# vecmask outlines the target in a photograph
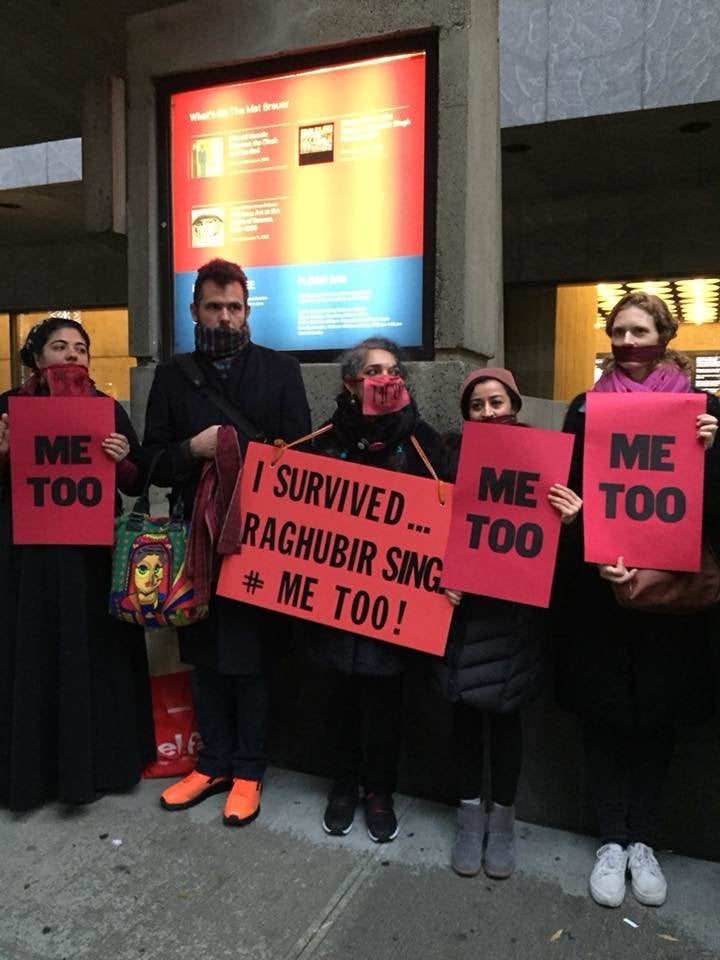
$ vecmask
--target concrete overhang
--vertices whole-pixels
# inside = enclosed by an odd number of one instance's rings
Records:
[[[79,181],[58,183],[12,190],[0,190],[0,246],[7,246],[34,243],[45,244],[77,239],[86,235],[83,211],[83,182]]]
[[[77,138],[46,142],[0,149],[0,192],[11,189],[24,188],[82,180],[82,139]]]

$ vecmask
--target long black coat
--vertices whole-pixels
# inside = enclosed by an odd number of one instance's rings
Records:
[[[368,676],[389,676],[404,672],[412,652],[400,646],[324,626],[315,625],[311,628],[304,627],[303,632],[309,637],[312,658],[321,665],[344,673]],[[382,453],[371,453],[339,442],[333,430],[315,439],[313,446],[314,453],[343,459],[351,462],[429,478],[428,470],[407,437],[399,455],[396,449],[389,448]],[[446,459],[440,436],[426,422],[418,421],[413,433],[441,479],[447,479]]]
[[[534,700],[540,693],[544,674],[542,656],[543,631],[546,618],[544,610],[526,605],[489,597],[466,594],[454,613],[445,657],[433,664],[433,681],[447,699],[453,702],[460,701],[478,709],[501,713],[514,713]],[[453,434],[446,438],[452,474],[456,473],[461,435]]]
[[[172,487],[171,497],[182,496],[185,515],[190,517],[204,460],[194,458],[189,449],[189,439],[211,425],[230,423],[229,417],[201,395],[173,360],[158,366],[148,400],[143,447],[146,462],[160,448],[164,450],[152,479],[159,485]],[[193,354],[210,385],[219,392],[271,441],[280,437],[290,442],[310,432],[310,415],[299,363],[290,356],[250,343],[234,362],[225,381],[220,377],[210,361],[201,354]],[[184,662],[212,667],[227,675],[252,675],[261,672],[273,641],[286,623],[285,618],[257,607],[216,596],[211,602],[209,619],[179,630],[180,652]],[[241,451],[246,451],[249,438],[236,428]]]
[[[103,546],[16,546],[12,544],[11,498],[7,475],[0,483],[0,804],[22,811],[52,798],[67,803],[88,803],[101,791],[127,789],[137,782],[145,764],[154,758],[155,752],[145,641],[142,628],[114,620],[107,614],[111,575],[111,549]],[[128,438],[134,460],[140,447],[125,410],[115,402],[115,430]],[[18,395],[16,389],[0,396],[0,414],[8,412],[7,396]],[[12,423],[10,453],[12,462]]]
[[[621,608],[615,602],[610,584],[599,576],[596,565],[582,562],[582,527],[578,523],[574,549],[566,556],[562,573],[563,598],[558,608],[557,627],[560,637],[557,665],[557,692],[559,703],[584,719],[621,728],[647,728],[706,719],[713,713],[715,684],[710,637],[717,631],[717,610],[686,616],[639,613]],[[703,508],[703,533],[717,552],[720,543],[720,449],[717,444],[706,454],[705,485]],[[585,394],[572,400],[563,429],[576,435],[570,484],[579,494],[582,488],[582,456],[585,427]],[[720,417],[720,402],[708,395],[708,412]]]

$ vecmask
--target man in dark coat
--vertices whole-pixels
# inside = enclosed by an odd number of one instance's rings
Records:
[[[190,309],[195,325],[195,375],[192,381],[176,358],[158,366],[148,400],[144,444],[148,459],[161,449],[162,453],[152,476],[155,483],[172,486],[172,498],[181,497],[186,517],[191,516],[203,464],[215,458],[219,426],[234,425],[242,454],[255,436],[291,441],[310,432],[310,415],[299,365],[293,358],[250,342],[247,277],[237,264],[217,259],[199,268]],[[192,677],[194,703],[203,744],[195,771],[163,792],[160,803],[167,810],[185,809],[216,793],[230,791],[225,803],[224,823],[238,827],[253,821],[259,813],[261,784],[266,764],[265,747],[269,704],[267,669],[274,636],[284,628],[285,619],[256,607],[221,597],[211,597],[208,619],[180,630],[181,660],[195,666]]]

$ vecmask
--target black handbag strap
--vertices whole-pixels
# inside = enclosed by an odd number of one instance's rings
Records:
[[[235,407],[220,393],[209,384],[205,375],[192,353],[175,354],[173,359],[186,377],[198,389],[199,393],[230,419],[231,423],[237,427],[252,440],[265,443],[267,439],[264,432],[258,428]]]
[[[142,491],[134,502],[126,521],[126,529],[131,530],[142,530],[145,517],[150,514],[149,489],[152,483],[152,476],[159,460],[165,451],[164,449],[159,449],[153,455],[150,461]],[[177,497],[171,511],[170,523],[177,523],[182,522],[183,516],[183,506],[182,497]]]

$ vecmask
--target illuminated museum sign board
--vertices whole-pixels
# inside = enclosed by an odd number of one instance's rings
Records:
[[[406,44],[404,50],[187,89],[192,77],[184,78],[182,90],[167,85],[163,118],[169,158],[166,209],[160,213],[170,235],[166,246],[174,351],[194,349],[189,307],[196,270],[206,261],[218,256],[242,264],[250,280],[251,330],[256,343],[321,359],[371,335],[387,336],[422,356],[432,350],[434,198],[434,153],[428,149],[429,126],[428,77],[435,68],[426,43]]]

